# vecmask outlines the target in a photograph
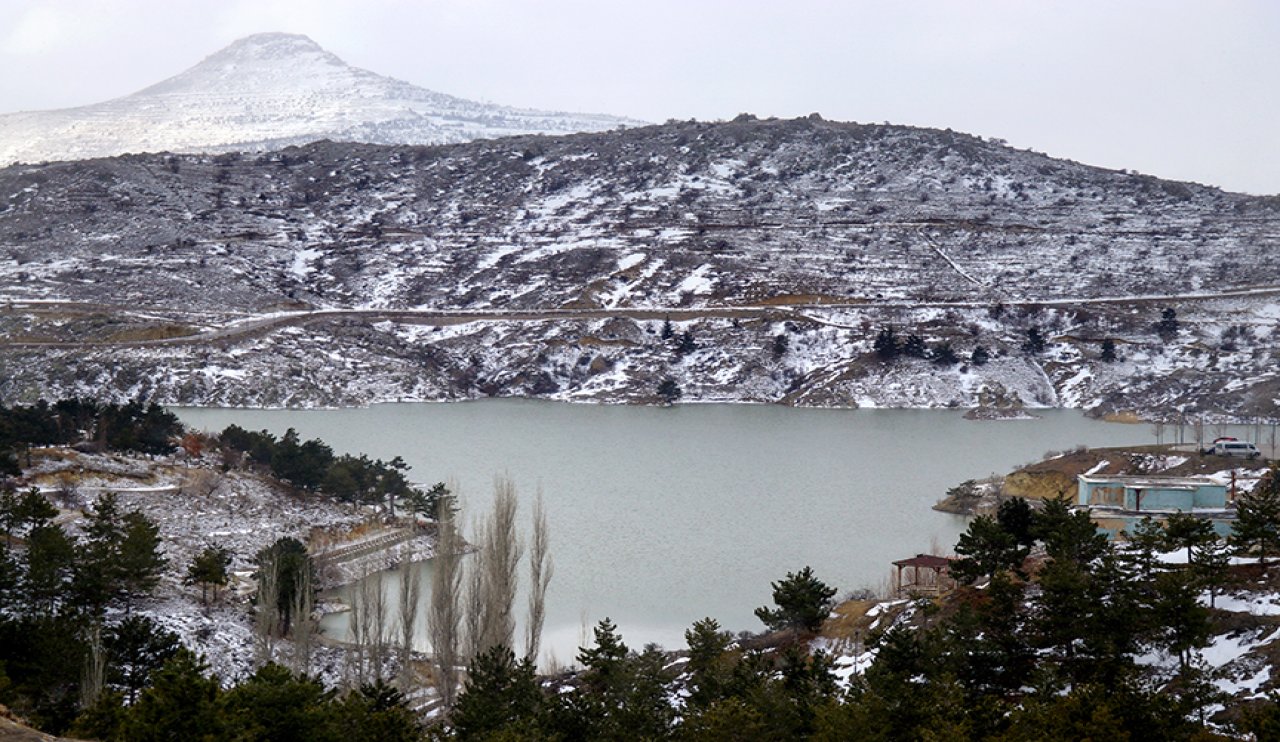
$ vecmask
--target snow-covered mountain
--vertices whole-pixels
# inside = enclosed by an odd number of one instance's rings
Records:
[[[444,144],[522,134],[559,134],[610,129],[644,122],[602,115],[527,110],[475,102],[428,90],[346,64],[305,36],[270,32],[243,38],[184,72],[132,95],[79,108],[0,115],[0,163],[74,160],[136,152],[197,152],[262,151],[324,139],[387,144]]]

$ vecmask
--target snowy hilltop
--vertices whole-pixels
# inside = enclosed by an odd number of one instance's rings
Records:
[[[950,131],[801,119],[784,121],[744,118],[722,123],[681,122],[602,133],[517,137],[427,148],[322,142],[261,155],[151,155],[0,169],[0,346],[0,399],[112,389],[174,403],[249,405],[360,405],[379,401],[513,396],[608,402],[745,401],[817,406],[983,407],[1015,415],[1020,407],[1079,407],[1157,417],[1195,412],[1271,417],[1278,394],[1274,363],[1280,271],[1280,201],[1083,165]]]
[[[197,152],[262,151],[324,139],[389,144],[442,144],[522,134],[599,131],[643,123],[611,116],[528,110],[475,102],[428,90],[349,65],[303,35],[268,33],[243,38],[182,73],[136,93],[114,100],[76,108],[0,115],[0,164],[82,159],[136,152]]]

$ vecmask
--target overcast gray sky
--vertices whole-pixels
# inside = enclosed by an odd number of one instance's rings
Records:
[[[241,36],[264,31],[302,32],[354,65],[457,96],[525,107],[610,113],[659,122],[672,118],[727,119],[741,112],[788,118],[817,111],[828,118],[949,128],[1008,140],[1010,144],[1094,164],[1256,193],[1280,194],[1280,0],[1076,0],[1049,2],[1002,0],[622,0],[3,0],[0,4],[0,112],[73,106],[125,95],[177,73]]]

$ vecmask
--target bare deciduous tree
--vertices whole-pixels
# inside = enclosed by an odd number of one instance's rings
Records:
[[[80,691],[80,708],[86,709],[92,706],[98,701],[104,686],[106,654],[101,637],[101,626],[96,622],[85,631],[87,653]]]
[[[314,632],[312,587],[311,582],[311,568],[298,570],[292,605],[294,651],[293,656],[293,669],[297,674],[304,675],[310,673],[312,648]]]
[[[379,575],[371,575],[366,568],[352,603],[352,623],[356,657],[356,684],[361,685],[382,680],[386,655],[385,627],[387,615],[387,608],[384,584]]]
[[[274,661],[276,634],[280,619],[278,602],[279,598],[279,561],[273,556],[266,556],[259,565],[257,592],[254,619],[254,625],[257,644],[256,648],[257,664],[261,666]]]
[[[487,601],[485,594],[485,572],[483,562],[483,549],[473,555],[466,576],[466,584],[462,614],[465,624],[465,641],[466,649],[463,664],[467,663],[482,652],[481,644],[484,632],[484,612]],[[487,522],[480,522],[474,528],[473,542],[482,543],[488,538],[486,534],[488,527]]]
[[[532,662],[537,662],[545,616],[545,601],[546,593],[553,571],[553,565],[550,558],[548,524],[541,489],[539,489],[534,504],[529,559],[530,575],[529,598],[529,611],[526,641],[526,657]]]
[[[421,583],[417,574],[410,564],[401,566],[399,588],[399,626],[400,630],[398,686],[401,691],[406,692],[412,687],[412,670],[411,666],[414,634],[418,621],[418,614],[421,597]]]
[[[461,621],[460,601],[462,590],[461,560],[463,545],[456,523],[456,516],[450,503],[443,501],[437,504],[437,532],[436,555],[433,561],[432,590],[428,619],[428,630],[435,670],[437,690],[446,708],[452,707],[457,690]],[[457,487],[450,487],[450,491],[457,492]]]
[[[484,596],[483,618],[479,650],[482,652],[499,645],[513,649],[515,631],[514,606],[518,582],[518,566],[522,551],[518,536],[516,517],[517,501],[515,486],[507,476],[495,479],[493,508],[481,547]]]

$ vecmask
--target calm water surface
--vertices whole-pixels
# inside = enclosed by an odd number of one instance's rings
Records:
[[[485,510],[496,474],[508,473],[520,491],[526,526],[533,494],[541,486],[549,515],[554,565],[544,643],[561,663],[572,659],[586,629],[608,615],[616,622],[629,645],[683,646],[683,631],[703,616],[713,616],[729,630],[761,629],[751,609],[770,603],[770,583],[809,564],[819,578],[842,590],[880,587],[890,574],[890,562],[938,546],[948,550],[964,527],[965,519],[929,509],[950,486],[1038,459],[1048,450],[1155,442],[1150,427],[1102,423],[1073,411],[1047,410],[1035,421],[968,421],[956,410],[820,410],[754,405],[691,405],[662,408],[571,404],[518,400],[487,400],[461,403],[386,404],[364,409],[306,411],[284,410],[177,409],[187,424],[217,432],[230,423],[281,434],[291,426],[304,438],[322,438],[338,452],[363,452],[384,460],[400,454],[412,467],[413,480],[428,483],[452,479],[459,484],[466,513]],[[343,616],[330,616],[325,630],[340,636],[345,630]],[[429,585],[429,564],[417,568]],[[393,594],[397,576],[385,579]]]

